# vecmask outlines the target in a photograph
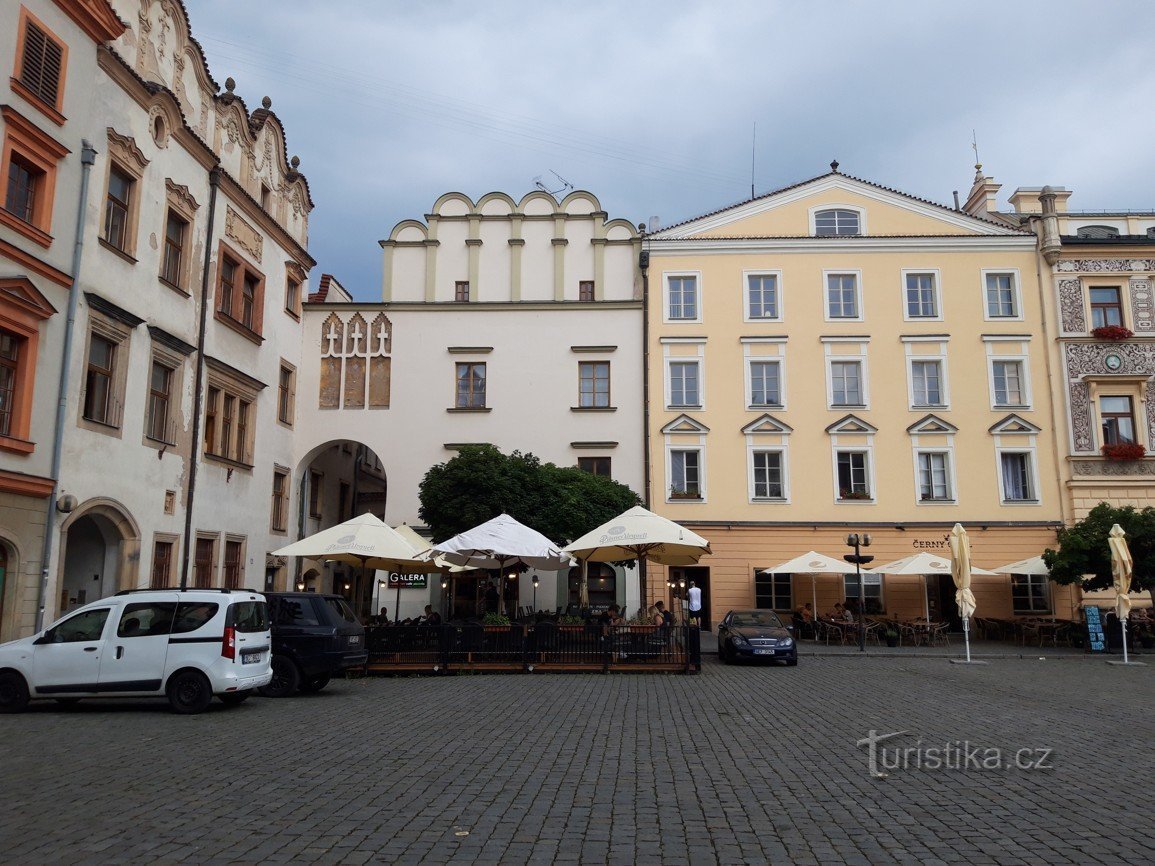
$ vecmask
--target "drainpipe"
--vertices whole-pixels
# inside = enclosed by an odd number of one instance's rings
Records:
[[[71,270],[72,274],[64,339],[50,471],[52,489],[47,500],[42,557],[41,579],[38,590],[35,629],[37,633],[43,628],[55,518],[54,512],[59,485],[70,373],[70,360],[79,295],[78,281],[82,256],[86,200],[91,167],[94,163],[97,152],[87,140],[82,140],[81,161],[81,181],[77,209],[77,221]]]
[[[180,577],[180,590],[187,589],[193,525],[193,507],[199,460],[199,450],[201,446],[200,427],[202,415],[202,395],[204,384],[204,349],[206,336],[209,302],[209,276],[215,220],[215,208],[220,178],[220,167],[214,167],[209,173],[210,196],[208,208],[208,220],[203,267],[197,345],[197,359],[195,371],[189,473],[186,491],[184,536]]]
[[[646,508],[650,508],[651,468],[649,434],[650,412],[649,380],[650,370],[650,354],[648,341],[649,325],[649,284],[648,273],[650,254],[649,249],[643,249],[639,255],[639,267],[642,275],[643,313],[642,321],[643,371],[643,458],[644,480],[643,500]],[[640,605],[643,610],[648,607],[647,562],[645,557],[639,557],[638,564],[639,571]],[[643,233],[643,246],[647,242]]]

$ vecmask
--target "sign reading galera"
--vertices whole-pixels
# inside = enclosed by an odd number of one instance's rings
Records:
[[[387,576],[387,586],[394,589],[399,588],[427,588],[427,574],[410,574],[393,572],[389,572]]]

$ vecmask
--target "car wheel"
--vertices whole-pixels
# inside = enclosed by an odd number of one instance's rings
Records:
[[[0,673],[0,713],[16,713],[25,711],[29,701],[29,693],[27,685],[23,677],[15,671]]]
[[[313,693],[318,692],[324,688],[330,681],[331,677],[327,675],[318,675],[304,681],[300,686],[300,691],[307,693]]]
[[[224,693],[218,696],[222,703],[229,705],[237,705],[243,702],[250,697],[252,690],[244,690],[242,691]]]
[[[273,676],[271,681],[259,690],[263,696],[277,698],[290,696],[296,692],[300,686],[301,680],[301,674],[295,663],[288,657],[281,655],[273,655],[271,662]]]
[[[166,689],[166,695],[173,711],[182,714],[195,714],[203,712],[211,702],[213,696],[209,680],[200,671],[186,670],[173,675],[169,680]]]

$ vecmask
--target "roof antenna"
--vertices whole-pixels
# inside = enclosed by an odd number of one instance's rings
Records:
[[[977,143],[977,136],[974,129],[972,129],[972,148],[975,154],[975,167],[977,173],[981,173],[982,165],[979,157],[979,153]]]
[[[751,190],[750,195],[752,201],[755,196],[755,163],[756,141],[756,120],[753,124],[752,143],[751,170]]]
[[[563,185],[555,190],[549,189],[542,181],[542,176],[538,176],[534,178],[534,185],[539,189],[555,196],[559,193],[567,191],[572,191],[574,188],[573,184],[561,177],[557,172],[550,170],[550,173]]]

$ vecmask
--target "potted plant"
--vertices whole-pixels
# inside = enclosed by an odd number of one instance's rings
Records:
[[[1141,444],[1128,442],[1104,444],[1100,450],[1108,461],[1132,461],[1142,459],[1146,453],[1145,449]]]
[[[491,612],[485,614],[482,620],[483,626],[506,626],[510,625],[510,618],[504,614]]]
[[[887,646],[893,648],[899,646],[900,634],[896,623],[892,622],[887,622],[884,627],[883,635],[886,641]]]
[[[669,499],[696,500],[701,498],[701,494],[696,491],[692,491],[672,485],[669,494]]]
[[[1107,325],[1091,329],[1091,335],[1097,339],[1112,341],[1119,341],[1128,339],[1133,336],[1133,332],[1125,327],[1114,325]]]
[[[870,493],[866,491],[857,491],[844,489],[840,489],[840,500],[869,500],[871,497]]]

